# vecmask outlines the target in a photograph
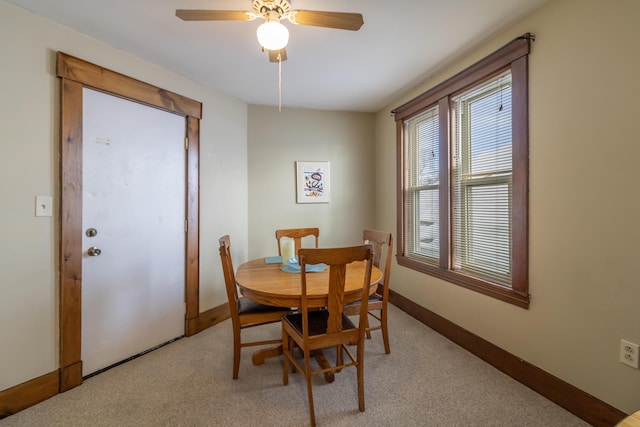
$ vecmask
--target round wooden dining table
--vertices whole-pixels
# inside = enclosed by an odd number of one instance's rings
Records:
[[[266,263],[264,257],[246,262],[239,266],[236,275],[236,281],[242,295],[256,302],[263,304],[282,307],[299,307],[301,299],[301,284],[300,273],[293,273],[282,271],[280,263]],[[314,308],[327,307],[329,266],[323,271],[319,272],[307,273],[307,294],[309,307]],[[365,271],[365,262],[357,261],[347,265],[345,280],[345,303],[356,301],[360,299],[362,294],[362,287]],[[370,289],[370,294],[374,293],[382,276],[381,270],[373,265],[371,274]]]
[[[280,263],[266,263],[264,257],[246,262],[238,267],[235,278],[241,293],[245,297],[262,304],[283,307],[301,307],[301,284],[300,273],[282,272]],[[308,304],[310,308],[321,308],[327,306],[329,275],[329,266],[324,270],[319,272],[307,273],[307,288]],[[345,292],[344,299],[345,303],[353,302],[361,299],[366,264],[362,261],[355,261],[347,265],[345,276]],[[282,354],[282,346],[258,350],[252,355],[252,362],[256,365],[264,364],[264,359]],[[377,290],[377,285],[383,275],[379,268],[372,266],[369,294],[373,294]],[[329,366],[328,362],[319,349],[314,355],[320,366]],[[325,378],[328,382],[332,382],[334,378],[334,372],[325,372]]]

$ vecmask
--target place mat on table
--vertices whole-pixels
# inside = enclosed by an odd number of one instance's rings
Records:
[[[265,264],[281,264],[282,260],[282,257],[280,256],[268,256],[270,257],[265,257],[264,260]]]
[[[296,259],[292,259],[287,261],[287,265],[281,265],[280,267],[281,271],[292,273],[301,273],[301,268]],[[323,263],[317,264],[306,264],[306,272],[310,273],[315,272],[319,272],[324,271],[327,267],[327,265]]]

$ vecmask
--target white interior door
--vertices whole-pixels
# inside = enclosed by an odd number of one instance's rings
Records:
[[[184,117],[89,89],[83,89],[83,231],[82,294],[82,345],[83,377],[184,334],[185,250],[185,202],[186,180],[184,139],[185,131]],[[91,238],[91,228],[97,232]]]

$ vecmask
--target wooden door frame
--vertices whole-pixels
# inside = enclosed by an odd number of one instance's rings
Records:
[[[60,152],[61,188],[60,217],[59,302],[59,349],[60,393],[82,384],[81,331],[82,259],[83,255],[82,238],[82,151],[83,107],[82,90],[86,87],[186,117],[186,160],[186,219],[187,223],[185,269],[185,335],[189,336],[198,332],[199,298],[199,134],[202,104],[196,101],[90,63],[61,52],[57,52],[56,74],[61,79],[60,102],[61,125]]]

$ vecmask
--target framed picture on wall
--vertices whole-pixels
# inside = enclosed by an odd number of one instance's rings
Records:
[[[297,203],[330,203],[330,165],[328,161],[296,161]]]

